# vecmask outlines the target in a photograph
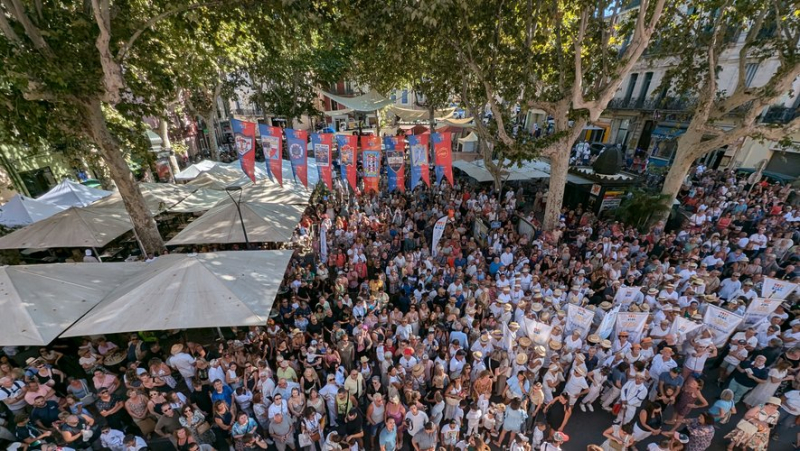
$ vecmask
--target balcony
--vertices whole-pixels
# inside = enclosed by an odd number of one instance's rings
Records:
[[[800,115],[797,108],[790,108],[782,106],[771,106],[763,115],[761,121],[768,124],[787,124]]]
[[[688,99],[672,98],[650,99],[632,98],[626,101],[624,98],[614,98],[609,102],[608,109],[624,110],[661,111],[687,111],[692,109],[695,105],[696,99]]]
[[[240,116],[257,117],[263,116],[263,110],[256,108],[237,108],[231,110],[232,114]]]

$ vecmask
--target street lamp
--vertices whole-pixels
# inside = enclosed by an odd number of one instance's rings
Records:
[[[241,210],[240,206],[242,195],[242,188],[239,186],[225,186],[225,191],[228,195],[236,207],[241,224],[246,246],[249,251],[250,246]],[[238,191],[239,195],[238,200],[234,199],[231,193]]]

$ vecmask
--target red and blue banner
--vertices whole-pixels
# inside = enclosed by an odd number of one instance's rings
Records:
[[[347,180],[353,191],[357,191],[357,169],[356,165],[357,145],[357,136],[349,135],[337,135],[336,138],[339,151],[339,158],[341,171],[343,180]]]
[[[248,122],[232,119],[231,122],[232,130],[234,134],[234,143],[243,172],[255,183],[256,182],[255,171],[255,143],[256,145],[255,131],[256,123]]]
[[[276,181],[282,186],[282,131],[280,127],[275,127],[262,124],[259,124],[259,130],[261,137],[262,150],[265,158],[266,171],[271,181]]]
[[[381,153],[381,145],[378,136],[361,136],[362,158],[362,165],[364,177],[364,192],[366,193],[370,191],[379,192]]]
[[[387,164],[387,172],[388,190],[391,192],[397,190],[401,192],[405,192],[405,181],[404,168],[405,164],[404,155],[404,141],[403,137],[393,136],[395,137],[384,137],[384,145],[386,150]]]
[[[301,130],[285,129],[288,151],[291,163],[292,171],[296,183],[298,177],[303,186],[307,188],[308,184],[307,177],[307,158],[308,132]]]
[[[436,183],[440,184],[443,177],[446,177],[451,186],[454,185],[452,163],[452,154],[451,133],[434,133],[430,135],[434,145]]]
[[[316,133],[311,134],[311,141],[315,159],[320,179],[324,181],[329,190],[333,190],[332,181],[331,158],[331,151],[333,143],[333,134],[329,133],[324,133],[322,134]]]
[[[428,141],[429,135],[412,135],[408,137],[410,149],[411,167],[411,190],[413,191],[420,181],[424,181],[427,186],[430,186],[428,149]]]

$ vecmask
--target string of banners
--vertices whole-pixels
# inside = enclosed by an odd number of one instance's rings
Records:
[[[452,163],[452,133],[429,133],[404,137],[398,136],[380,138],[372,135],[358,137],[353,135],[336,135],[332,133],[309,133],[303,130],[287,129],[233,119],[231,123],[234,136],[234,146],[243,172],[255,183],[256,179],[255,163],[256,143],[260,144],[265,160],[265,169],[270,180],[283,186],[283,164],[284,142],[291,166],[293,181],[308,188],[308,157],[310,152],[315,160],[319,178],[332,191],[334,178],[333,163],[337,162],[340,168],[338,177],[355,191],[358,187],[359,161],[361,162],[361,178],[365,193],[379,191],[383,164],[385,165],[388,192],[406,192],[406,161],[410,167],[409,189],[414,190],[421,182],[430,187],[430,159],[429,144],[433,142],[433,158],[436,183],[440,184],[445,178],[452,186],[454,182]],[[334,150],[338,150],[338,158],[334,159]],[[406,144],[408,148],[408,160],[406,156]]]
[[[715,346],[723,346],[735,331],[759,325],[766,321],[793,291],[800,289],[800,285],[772,278],[765,278],[762,287],[762,297],[758,297],[749,302],[743,315],[712,304],[707,305],[702,318],[695,320],[679,316],[675,317],[670,327],[670,333],[674,335],[681,341],[690,339],[704,330],[709,330]],[[570,334],[576,329],[584,339],[591,330],[604,339],[624,331],[629,333],[632,342],[639,342],[647,326],[648,313],[623,311],[633,304],[641,304],[644,297],[642,287],[621,287],[615,296],[613,308],[606,312],[596,328],[594,321],[595,312],[578,305],[567,304],[566,313],[565,333]],[[527,325],[529,337],[549,337],[551,329],[542,323],[535,322]]]

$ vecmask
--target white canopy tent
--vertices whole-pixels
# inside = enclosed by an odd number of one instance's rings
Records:
[[[300,220],[307,205],[286,205],[243,201],[239,203],[242,217],[241,220],[235,204],[229,200],[224,200],[191,223],[166,244],[170,246],[194,244],[220,244],[245,243],[242,222],[247,233],[248,241],[252,243],[263,242],[287,242],[291,240],[293,232]]]
[[[174,179],[177,181],[184,181],[191,180],[199,176],[200,174],[209,170],[213,167],[219,163],[212,160],[204,160],[191,165],[174,175]]]
[[[116,287],[142,269],[143,263],[105,263],[101,264],[81,263],[67,263],[24,266],[12,266],[0,267],[0,308],[5,318],[3,326],[0,330],[0,346],[46,346],[54,339],[97,304]]]
[[[121,284],[93,309],[65,332],[62,336],[71,337],[124,332],[229,326],[264,325],[268,319],[281,282],[293,251],[228,251],[224,252],[192,255],[186,254],[166,255],[147,265],[137,274]]]
[[[0,208],[0,225],[8,227],[19,227],[29,225],[49,217],[64,210],[65,207],[55,205],[17,194]]]
[[[79,207],[86,207],[99,200],[112,194],[112,192],[94,188],[91,188],[68,179],[64,179],[63,181],[44,194],[38,197],[37,200],[61,206],[65,208],[74,206]]]
[[[420,110],[403,108],[393,105],[389,105],[386,111],[399,117],[402,122],[430,121],[430,114],[429,110]],[[434,113],[434,118],[436,121],[451,118],[455,112],[455,108],[445,108],[447,109],[435,110]]]
[[[467,136],[458,139],[458,143],[461,147],[461,152],[476,152],[478,144],[479,139],[477,135],[474,131],[470,131],[470,132]]]
[[[549,165],[538,161],[533,161],[524,163],[521,168],[514,165],[507,165],[503,170],[503,181],[521,181],[537,179],[545,179],[550,177],[549,171],[545,173],[543,163],[549,170]],[[460,160],[453,162],[453,167],[461,170],[480,183],[493,181],[494,179],[491,174],[486,168],[482,160],[478,160],[471,162]]]
[[[92,207],[82,208],[72,207],[43,220],[13,232],[0,238],[0,249],[18,249],[35,248],[40,249],[66,247],[101,248],[133,228],[130,218],[125,210],[113,208],[96,208]]]
[[[373,112],[381,109],[393,103],[393,101],[384,97],[376,92],[372,91],[360,96],[350,97],[346,97],[332,94],[320,90],[320,93],[325,96],[351,110],[362,112]]]
[[[194,192],[200,188],[190,185],[181,185],[166,183],[140,183],[139,188],[151,213],[155,215],[168,210],[173,206],[179,203]],[[93,204],[91,208],[102,208],[125,209],[121,194],[118,192],[115,193]]]
[[[208,189],[204,188],[200,188],[179,202],[168,209],[169,212],[178,213],[195,213],[209,210],[220,201],[227,197],[226,193],[221,190]]]

